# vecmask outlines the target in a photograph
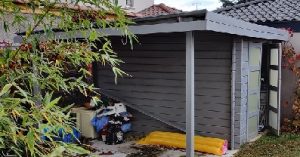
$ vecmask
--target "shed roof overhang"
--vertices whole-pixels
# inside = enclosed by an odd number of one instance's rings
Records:
[[[239,20],[229,17],[204,10],[198,10],[200,11],[186,12],[177,14],[165,15],[153,17],[137,18],[132,20],[137,24],[129,26],[129,30],[134,34],[139,35],[161,33],[185,32],[194,31],[211,31],[241,36],[257,38],[262,39],[273,40],[288,41],[289,35],[287,31],[270,27],[264,26],[259,25]],[[57,31],[55,35],[57,39],[78,38],[82,38],[84,37],[82,32],[75,33],[71,36],[62,31]],[[105,33],[110,36],[119,36],[123,35],[121,31],[117,29],[108,28],[106,29],[99,29],[97,30]],[[15,41],[20,41],[21,37],[19,36]],[[87,31],[83,34],[89,34]],[[46,35],[44,38],[47,39]]]
[[[137,18],[133,20],[137,24],[128,28],[135,34],[142,34],[165,33],[177,32],[200,31],[211,31],[230,34],[241,36],[272,40],[277,40],[288,41],[289,35],[287,31],[270,27],[255,24],[236,19],[230,17],[215,13],[204,10],[198,10],[200,11],[186,12],[176,14],[157,16],[155,17]],[[110,35],[114,36],[121,35],[120,31],[111,29],[104,30],[105,32]]]
[[[211,31],[241,36],[257,38],[262,39],[288,41],[289,35],[287,31],[266,26],[259,25],[247,22],[211,12],[204,10],[198,10],[200,11],[186,12],[180,13],[178,14],[164,15],[152,17],[140,18],[132,19],[137,24],[129,26],[129,30],[136,35],[140,35],[160,33],[186,32],[193,31]],[[55,35],[57,39],[78,38],[85,38],[82,32],[79,32],[72,35],[66,33],[62,31],[57,31]],[[106,29],[99,29],[97,30],[105,33],[110,36],[119,36],[123,35],[121,31],[117,29],[108,28]],[[20,36],[15,38],[15,42],[20,42],[22,37]],[[42,35],[41,38],[47,39],[47,37]],[[89,34],[87,31],[85,34]]]

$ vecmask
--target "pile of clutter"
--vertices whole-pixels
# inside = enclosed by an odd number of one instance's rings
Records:
[[[127,110],[125,105],[123,103],[115,101],[106,97],[102,97],[101,100],[102,104],[100,108],[96,110],[96,115],[91,121],[91,123],[102,140],[104,142],[109,145],[113,145],[123,143],[124,139],[124,134],[129,132],[130,131],[132,126],[131,121],[133,117]]]

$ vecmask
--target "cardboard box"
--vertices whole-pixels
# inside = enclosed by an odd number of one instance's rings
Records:
[[[86,108],[82,107],[79,108],[72,108],[71,111],[73,113],[76,115],[76,124],[77,130],[78,128],[81,133],[81,135],[87,138],[91,138],[94,139],[98,137],[98,135],[96,131],[93,126],[92,127],[91,121],[94,117],[96,115],[96,111],[92,110],[87,110]]]

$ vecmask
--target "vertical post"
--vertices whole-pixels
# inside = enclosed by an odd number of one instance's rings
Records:
[[[186,32],[186,156],[189,157],[194,157],[194,101],[194,73],[194,35],[192,31],[188,32]]]
[[[237,53],[236,49],[237,45],[237,39],[233,41],[232,54],[232,63],[231,80],[231,149],[234,150],[235,139],[234,137],[235,133],[234,128],[235,130],[235,106],[236,100],[235,100],[236,80],[236,68],[237,64],[236,63]]]
[[[279,52],[278,59],[279,63],[278,64],[278,76],[279,74],[278,79],[278,111],[277,115],[278,113],[277,124],[278,122],[277,127],[278,125],[277,135],[280,136],[281,130],[280,131],[281,122],[280,124],[281,120],[281,93],[282,77],[282,45],[280,42],[278,45]]]

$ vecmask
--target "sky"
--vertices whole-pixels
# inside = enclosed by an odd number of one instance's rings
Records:
[[[219,0],[155,0],[155,2],[156,4],[163,3],[169,6],[174,7],[181,10],[186,11],[196,10],[196,8],[201,9],[206,9],[211,11],[212,10],[216,9],[221,6],[221,2],[220,4]]]

